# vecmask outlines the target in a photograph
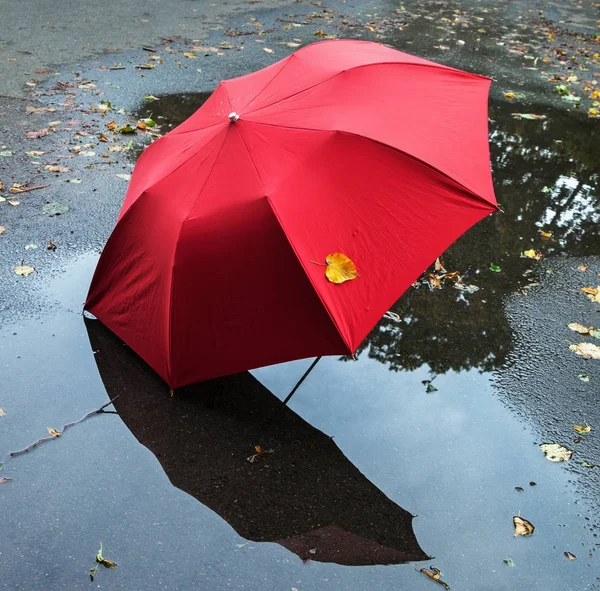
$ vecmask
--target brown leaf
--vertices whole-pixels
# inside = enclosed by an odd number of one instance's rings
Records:
[[[70,172],[71,170],[69,167],[61,165],[46,165],[44,168],[46,171],[51,172],[59,173],[66,172]]]
[[[99,141],[104,142],[108,142],[109,140],[107,136],[105,134],[101,133],[98,137]]]
[[[585,265],[579,265],[577,268],[578,270],[583,272],[589,270],[589,266]]]
[[[48,127],[43,129],[25,132],[24,136],[28,139],[37,139],[48,135],[49,131]]]
[[[524,519],[519,516],[514,516],[513,521],[515,532],[514,536],[526,536],[530,535],[534,533],[535,528],[532,523]]]
[[[117,125],[115,121],[111,121],[107,123],[106,126],[111,131],[116,129]]]
[[[598,288],[589,287],[585,287],[581,288],[581,291],[585,293],[591,301],[595,302],[600,303],[600,286],[596,287]]]
[[[439,288],[441,288],[441,284],[440,280],[437,275],[431,273],[426,276],[426,280],[429,284],[432,289]]]

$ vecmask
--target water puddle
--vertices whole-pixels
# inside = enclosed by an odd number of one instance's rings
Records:
[[[84,588],[101,540],[106,557],[117,562],[119,568],[98,572],[95,583],[121,589],[179,588],[288,589],[430,589],[434,583],[414,570],[434,564],[452,589],[512,591],[516,587],[593,589],[597,531],[584,516],[595,499],[586,500],[570,482],[578,476],[544,459],[537,446],[540,420],[508,404],[492,383],[493,374],[515,363],[515,352],[523,343],[511,315],[505,313],[506,301],[530,302],[537,287],[562,268],[556,261],[584,260],[599,252],[597,197],[599,181],[592,139],[578,117],[547,109],[545,122],[513,120],[510,106],[492,103],[490,135],[496,192],[504,212],[488,217],[451,247],[443,258],[448,271],[457,271],[480,291],[468,294],[449,286],[431,291],[426,285],[411,289],[392,307],[400,320],[383,319],[364,342],[357,361],[324,358],[282,413],[278,404],[310,363],[306,359],[196,386],[171,399],[164,384],[121,342],[93,321],[84,322],[80,310],[98,255],[83,255],[49,287],[48,296],[61,302],[53,314],[0,329],[0,352],[5,370],[1,391],[3,474],[15,480],[0,485],[11,509],[2,518],[3,531],[11,532],[2,548],[1,575],[6,588]],[[166,131],[194,112],[207,95],[171,95],[144,106],[137,116],[158,119]],[[14,459],[7,455],[105,403],[108,393],[120,415],[96,416],[73,427],[65,435]],[[537,527],[529,539],[514,538],[512,517],[520,514]],[[543,252],[545,265],[519,255],[529,248]],[[572,562],[562,554],[568,550],[578,557]]]

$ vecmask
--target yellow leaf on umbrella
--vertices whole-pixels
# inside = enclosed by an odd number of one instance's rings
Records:
[[[575,425],[573,425],[574,430],[575,430],[580,434],[582,434],[587,433],[591,431],[591,427],[590,425],[586,423],[585,426]]]
[[[341,253],[328,254],[325,260],[327,265],[325,273],[328,280],[333,283],[338,284],[355,279],[359,276],[354,262],[347,256]]]
[[[513,521],[515,532],[514,536],[527,536],[533,534],[535,528],[532,523],[518,516],[514,516]]]
[[[542,256],[542,254],[532,249],[523,252],[523,256],[529,258],[536,259],[534,260],[539,260]]]

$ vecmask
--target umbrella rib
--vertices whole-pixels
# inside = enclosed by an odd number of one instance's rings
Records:
[[[471,196],[478,200],[483,202],[495,210],[499,209],[497,205],[493,204],[484,197],[475,192],[464,185],[447,173],[441,170],[435,166],[399,148],[397,148],[388,144],[360,134],[342,130],[329,130],[325,129],[301,127],[267,123],[265,122],[253,121],[254,124],[261,125],[283,129],[288,129],[300,131],[309,131],[331,133],[340,133],[370,141],[394,151],[414,161],[419,163],[446,178],[460,187]]]
[[[384,62],[382,61],[353,66],[335,73],[331,76],[312,85],[301,89],[289,95],[251,111],[245,111],[248,107],[275,79],[284,68],[276,75],[244,109],[244,114],[247,115],[252,113],[256,113],[264,109],[269,108],[305,92],[312,90],[317,87],[328,82],[345,73],[350,71],[354,71],[360,68],[383,65],[394,65],[406,67],[416,67],[429,68],[467,77],[479,78],[483,80],[490,80],[490,78],[481,75],[463,71],[439,64],[432,63],[430,64],[399,62]]]

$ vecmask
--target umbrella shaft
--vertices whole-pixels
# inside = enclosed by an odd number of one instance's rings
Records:
[[[303,382],[308,376],[322,357],[318,356],[313,362],[294,387],[285,399],[281,405],[286,406],[289,401]]]

